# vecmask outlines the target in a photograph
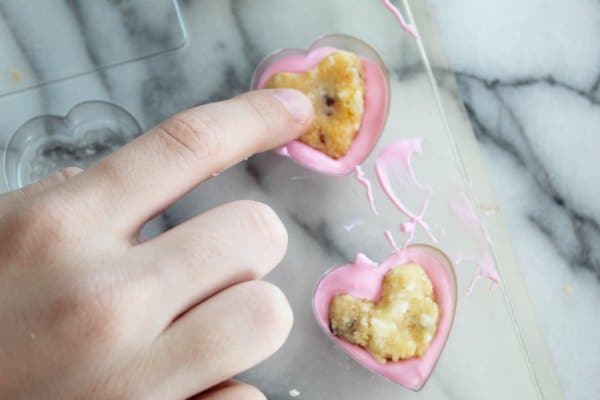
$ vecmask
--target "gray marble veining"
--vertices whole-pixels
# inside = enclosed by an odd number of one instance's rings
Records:
[[[595,399],[600,391],[600,345],[596,333],[600,327],[597,306],[600,302],[600,208],[597,199],[600,194],[600,170],[597,165],[600,148],[600,23],[600,6],[598,2],[580,0],[569,2],[503,1],[479,2],[467,0],[452,2],[431,0],[439,24],[443,43],[458,81],[468,114],[478,139],[517,249],[523,272],[559,374],[566,397],[570,399]],[[477,41],[470,38],[474,32],[478,32]]]

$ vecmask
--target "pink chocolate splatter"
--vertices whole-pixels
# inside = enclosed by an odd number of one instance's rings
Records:
[[[429,205],[429,199],[425,200],[425,201],[421,211],[417,217],[412,218],[408,221],[404,222],[400,227],[401,232],[409,234],[404,243],[403,247],[405,248],[412,243],[414,236],[414,232],[417,221],[423,221],[426,212]]]
[[[357,165],[355,168],[355,176],[358,181],[365,187],[367,198],[371,207],[371,209],[375,216],[378,216],[379,214],[376,208],[372,191],[372,187],[370,181],[366,178],[365,173],[361,166]]]
[[[384,148],[379,155],[375,163],[376,174],[379,182],[385,194],[396,207],[410,219],[402,225],[401,230],[405,233],[409,234],[409,239],[404,245],[408,245],[413,238],[415,226],[418,225],[427,233],[433,242],[438,242],[430,227],[424,220],[424,215],[427,209],[428,201],[427,200],[420,214],[416,214],[409,210],[407,206],[399,199],[392,187],[392,176],[398,180],[403,180],[402,175],[407,175],[410,184],[430,193],[431,189],[419,183],[416,178],[412,165],[412,155],[422,153],[422,138],[400,140],[393,143]]]
[[[385,230],[384,233],[384,235],[388,242],[392,248],[393,252],[399,252],[400,250],[395,240],[391,231],[389,230]]]
[[[489,246],[491,243],[491,238],[487,230],[481,221],[471,201],[465,193],[461,191],[451,204],[451,207],[457,217],[478,239],[482,248],[481,256],[477,258],[468,258],[462,257],[455,260],[456,265],[467,262],[475,263],[478,267],[477,273],[467,290],[467,295],[471,294],[475,286],[482,277],[489,280],[494,284],[500,283],[500,278],[490,251]]]
[[[409,34],[415,38],[419,37],[418,33],[415,27],[407,22],[401,13],[398,8],[393,5],[390,0],[383,0],[385,7],[394,15],[402,29]]]

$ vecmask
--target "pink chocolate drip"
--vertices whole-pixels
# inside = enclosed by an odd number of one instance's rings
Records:
[[[377,210],[375,206],[374,199],[372,191],[372,187],[370,181],[366,178],[365,173],[361,166],[357,165],[355,168],[355,176],[358,181],[365,187],[367,198],[371,207],[371,209],[375,216],[379,215]]]
[[[412,155],[422,153],[422,138],[397,141],[384,148],[379,155],[375,163],[376,174],[379,182],[385,194],[396,207],[410,219],[404,226],[403,232],[410,234],[411,241],[415,225],[420,225],[429,236],[433,242],[437,242],[437,240],[428,224],[424,220],[424,214],[427,208],[428,201],[426,202],[421,215],[416,215],[407,208],[399,199],[392,188],[391,177],[393,169],[399,167],[405,171],[410,178],[411,183],[423,190],[430,191],[430,188],[420,184],[417,180],[412,167]]]
[[[488,231],[482,223],[472,203],[466,194],[461,191],[451,205],[455,214],[464,225],[475,234],[478,239],[483,250],[479,258],[462,258],[455,260],[456,265],[467,262],[472,262],[478,266],[477,274],[473,279],[466,291],[467,295],[471,295],[477,283],[483,278],[490,280],[492,285],[500,283],[500,278],[490,251],[489,246],[491,243],[491,238]]]
[[[466,291],[467,296],[471,295],[476,285],[482,278],[487,279],[491,282],[490,289],[495,284],[500,283],[500,278],[495,267],[495,264],[491,256],[490,252],[486,249],[482,254],[480,258],[457,258],[454,264],[459,265],[465,263],[472,263],[478,266],[476,277],[473,278]]]
[[[415,28],[415,27],[410,24],[408,24],[398,8],[393,5],[390,0],[383,0],[385,7],[394,15],[402,29],[409,34],[415,38],[419,37],[418,33]]]
[[[290,157],[305,166],[320,172],[335,175],[346,175],[363,162],[375,145],[384,127],[387,115],[385,111],[389,102],[389,92],[387,78],[376,62],[361,56],[361,62],[363,66],[365,83],[366,84],[364,110],[361,126],[346,155],[338,159],[334,159],[296,139],[278,149],[279,154]],[[338,49],[331,47],[319,47],[306,54],[299,54],[291,55],[275,62],[267,68],[258,81],[256,88],[263,88],[269,79],[274,75],[281,72],[302,73],[315,67],[326,57]]]
[[[400,250],[395,240],[391,231],[389,230],[385,230],[384,233],[384,235],[388,242],[392,248],[392,251],[395,253],[400,251]]]
[[[424,203],[424,204],[420,213],[416,218],[412,218],[408,221],[401,224],[400,228],[401,232],[409,234],[402,247],[406,248],[411,244],[414,237],[414,232],[417,221],[421,220],[422,222],[429,205],[429,198]]]
[[[448,262],[441,261],[443,256],[437,256],[438,252],[427,246],[412,246],[395,253],[379,266],[362,254],[357,255],[354,263],[333,269],[322,278],[316,289],[313,301],[314,310],[318,321],[323,330],[352,357],[368,369],[390,380],[413,390],[419,390],[428,378],[437,360],[447,338],[453,319],[456,301],[456,286],[454,275]],[[398,362],[379,363],[364,349],[336,337],[329,331],[329,304],[336,295],[347,294],[360,298],[375,301],[379,298],[383,276],[392,268],[414,262],[424,268],[433,285],[436,301],[440,308],[441,314],[437,331],[426,353],[422,356]]]

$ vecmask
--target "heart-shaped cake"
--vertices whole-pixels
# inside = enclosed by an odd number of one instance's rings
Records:
[[[271,88],[290,88],[302,91],[310,98],[315,109],[315,120],[312,126],[297,140],[291,142],[279,149],[279,153],[290,157],[301,164],[318,171],[336,175],[348,174],[364,161],[375,145],[386,122],[389,103],[389,83],[384,65],[377,53],[365,43],[349,36],[339,35],[329,35],[315,42],[307,51],[295,49],[282,50],[266,58],[255,71],[252,84],[252,89]]]
[[[452,264],[442,252],[428,245],[414,245],[396,252],[379,266],[363,255],[358,255],[354,263],[331,270],[321,279],[316,288],[313,303],[315,314],[320,326],[337,344],[359,363],[375,373],[415,391],[422,387],[432,372],[447,339],[454,316],[456,301],[456,282]]]

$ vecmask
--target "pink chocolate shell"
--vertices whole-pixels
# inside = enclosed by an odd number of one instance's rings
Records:
[[[322,277],[315,290],[313,301],[314,312],[319,325],[335,343],[361,365],[377,374],[414,391],[420,390],[431,374],[445,344],[454,318],[456,303],[456,281],[452,264],[442,252],[428,245],[413,245],[394,253],[379,266],[362,254],[358,255],[354,263],[330,270]],[[379,298],[383,276],[392,268],[406,263],[415,263],[423,267],[433,285],[436,301],[440,308],[441,313],[437,331],[426,352],[423,356],[397,362],[382,364],[375,360],[369,352],[359,346],[352,344],[337,337],[331,333],[329,322],[329,304],[336,295],[345,294],[374,301]]]
[[[330,35],[322,38],[313,43],[308,50],[290,49],[279,51],[263,60],[256,69],[251,86],[253,90],[263,88],[267,81],[274,75],[281,72],[302,73],[315,67],[327,56],[338,49],[354,52],[360,56],[364,69],[365,87],[365,107],[361,126],[347,154],[339,159],[334,159],[319,151],[297,140],[292,141],[278,149],[278,153],[290,157],[300,164],[317,171],[333,175],[347,175],[365,160],[375,146],[384,127],[387,119],[390,97],[389,82],[385,66],[375,51],[367,44],[353,37],[342,35]]]

